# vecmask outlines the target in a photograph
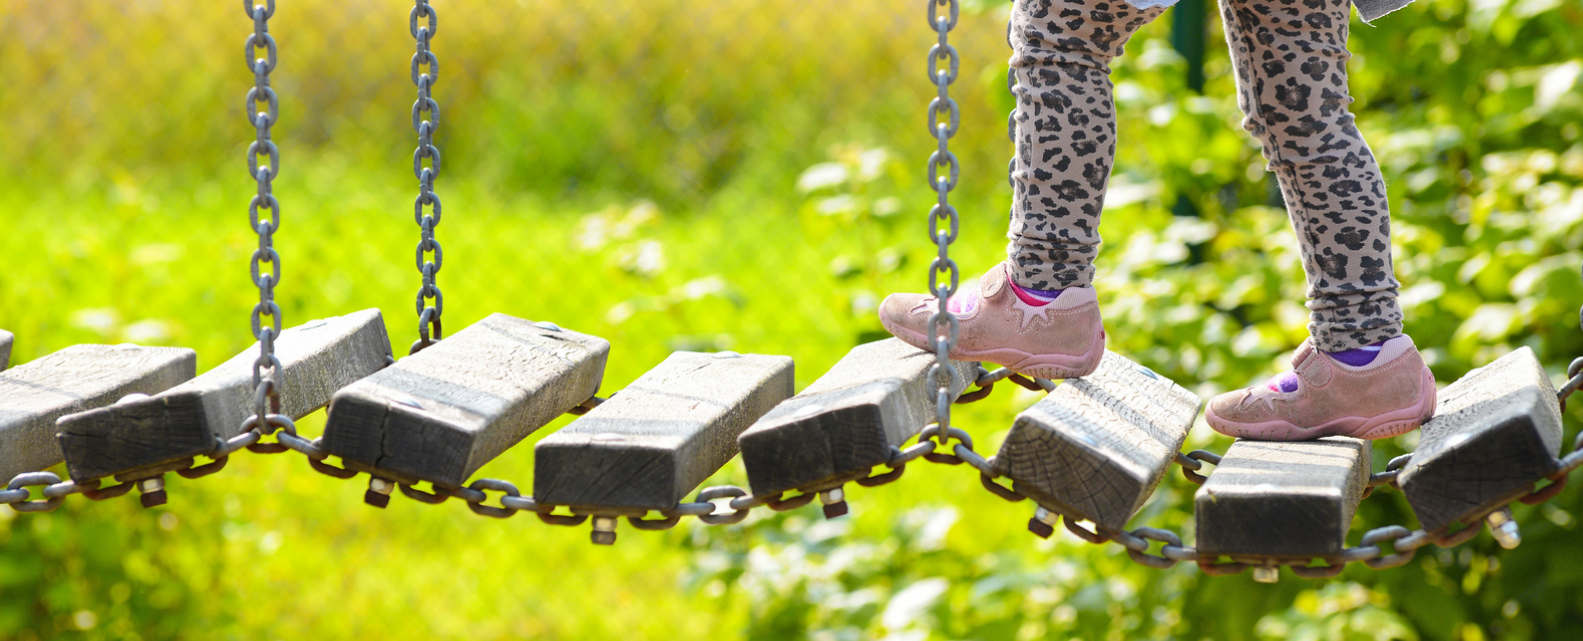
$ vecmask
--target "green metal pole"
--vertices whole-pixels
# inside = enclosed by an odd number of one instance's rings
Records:
[[[1185,59],[1187,66],[1187,85],[1196,92],[1203,93],[1205,79],[1203,65],[1206,48],[1208,14],[1205,0],[1181,0],[1173,9],[1173,21],[1171,35],[1171,45]]]
[[[1207,37],[1207,13],[1206,0],[1181,0],[1172,10],[1173,16],[1171,35],[1171,45],[1186,61],[1186,85],[1196,93],[1203,94],[1205,79],[1203,67]],[[1196,217],[1201,213],[1186,193],[1178,196],[1172,212],[1175,216]]]

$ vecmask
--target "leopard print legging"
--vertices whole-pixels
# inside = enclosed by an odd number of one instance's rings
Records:
[[[1384,182],[1375,159],[1349,114],[1346,67],[1350,0],[1219,0],[1234,65],[1244,128],[1257,138],[1279,182],[1299,243],[1308,282],[1309,331],[1320,349],[1340,352],[1400,335],[1402,326],[1390,247],[1390,222]],[[1140,10],[1125,0],[1016,0],[1009,28],[1017,105],[1010,124],[1017,151],[1011,169],[1014,190],[1008,252],[1017,284],[1043,290],[1091,284],[1104,196],[1114,159],[1116,128],[1109,64],[1133,33],[1165,12],[1161,5]]]

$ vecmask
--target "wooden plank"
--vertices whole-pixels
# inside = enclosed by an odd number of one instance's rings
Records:
[[[146,399],[64,417],[60,422],[60,442],[72,477],[83,479],[99,478],[180,460],[212,451],[217,439],[227,439],[240,433],[243,421],[254,413],[253,364],[258,354],[257,344],[185,384]],[[380,312],[372,308],[339,317],[318,320],[284,330],[274,345],[283,369],[277,376],[282,402],[281,413],[296,419],[324,406],[336,390],[382,368],[390,362],[390,345]]]
[[[753,494],[769,495],[794,489],[818,489],[848,475],[860,473],[887,460],[892,446],[900,446],[935,419],[934,383],[926,378],[935,356],[893,338],[857,346],[830,370],[801,393],[779,405],[738,437],[738,441]],[[952,361],[956,374],[952,397],[958,396],[976,377],[977,363]]]
[[[1319,440],[1295,442],[1236,441],[1195,495],[1196,547],[1203,554],[1272,560],[1301,560],[1336,557],[1343,549],[1354,512],[1366,488],[1370,473],[1371,448],[1369,442],[1346,437],[1327,437]]]
[[[8,368],[13,342],[13,334],[0,328],[0,373]]]
[[[1557,469],[1562,429],[1562,418],[1552,384],[1531,349],[1524,347],[1470,373],[1439,392],[1436,416],[1423,426],[1418,446],[1397,480],[1424,529],[1435,531],[1457,522],[1472,522],[1532,490],[1533,484]]]
[[[0,482],[20,473],[44,470],[64,460],[56,438],[56,420],[65,415],[111,404],[130,394],[154,394],[192,378],[196,367],[196,354],[191,349],[126,345],[75,345],[0,373]]]
[[[610,345],[605,339],[496,313],[375,375],[353,384],[335,395],[324,435],[324,448],[353,465],[378,471],[398,481],[425,480],[451,487],[461,486],[474,471],[539,428],[593,396],[601,382]]]
[[[794,392],[793,359],[784,356],[740,355],[730,352],[712,354],[677,352],[582,418],[539,442],[535,449],[533,494],[538,503],[583,508],[613,507],[659,509],[671,508],[737,454],[737,436]]]
[[[1016,481],[1019,489],[1056,512],[1090,520],[1104,528],[1119,531],[1146,500],[1167,472],[1204,403],[1196,394],[1117,354],[1107,351],[1097,372],[1087,377],[1065,381],[1044,399],[1018,416],[994,461],[999,471]]]

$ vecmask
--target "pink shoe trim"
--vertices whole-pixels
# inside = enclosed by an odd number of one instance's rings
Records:
[[[1332,420],[1312,428],[1303,428],[1283,419],[1253,423],[1242,423],[1226,420],[1215,414],[1212,408],[1206,409],[1205,418],[1211,427],[1224,434],[1256,440],[1291,441],[1307,440],[1332,435],[1348,436],[1369,440],[1393,437],[1417,429],[1425,421],[1433,417],[1437,398],[1432,372],[1426,366],[1422,372],[1422,391],[1416,403],[1402,409],[1371,417],[1345,417]]]

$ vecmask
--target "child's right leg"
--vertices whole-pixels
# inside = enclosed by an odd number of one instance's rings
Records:
[[[1017,105],[1011,126],[1017,154],[1011,171],[1015,193],[1011,213],[1008,253],[1012,281],[1025,289],[1048,290],[1090,286],[1094,276],[1093,262],[1100,243],[1099,228],[1102,206],[1116,151],[1116,118],[1109,64],[1135,32],[1165,12],[1160,0],[1136,2],[1151,8],[1138,9],[1126,0],[1018,0],[1012,13],[1009,37],[1014,53],[1010,63],[1016,82]]]
[[[1165,11],[1162,5],[1140,10],[1125,0],[1016,0],[1007,37],[1014,51],[1010,64],[1017,81],[1017,106],[1010,123],[1017,152],[1011,170],[1015,191],[1009,233],[1008,260],[983,275],[975,286],[967,283],[949,303],[961,322],[961,335],[952,358],[998,363],[1024,374],[1047,378],[1066,378],[1087,375],[1096,369],[1104,352],[1103,326],[1091,282],[1099,241],[1098,229],[1105,191],[1114,160],[1116,128],[1109,64],[1133,33]],[[888,331],[912,344],[926,349],[929,316],[935,311],[935,300],[919,294],[893,294],[882,303],[879,314]],[[1161,0],[1139,0],[1139,4],[1159,4]]]

